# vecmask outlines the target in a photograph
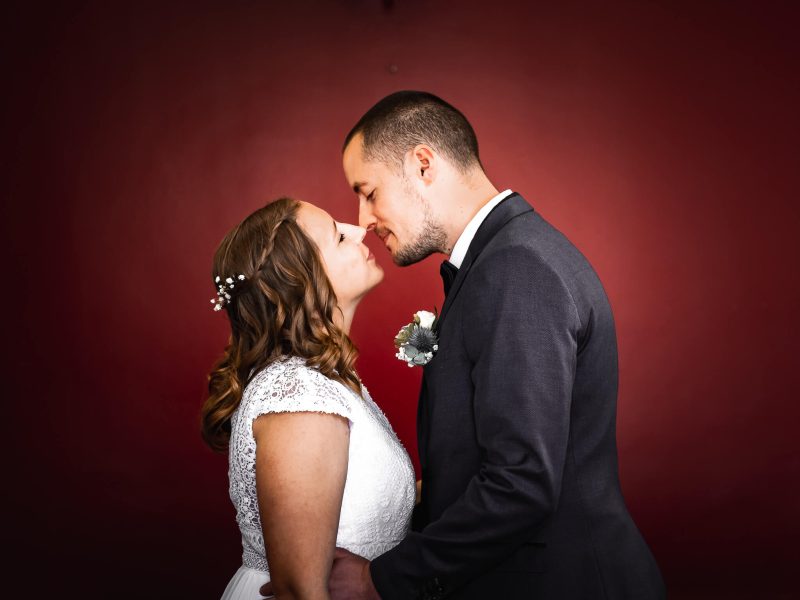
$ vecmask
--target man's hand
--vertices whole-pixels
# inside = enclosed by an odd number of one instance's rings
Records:
[[[334,553],[334,560],[329,580],[329,588],[331,600],[381,600],[373,584],[369,570],[369,561],[344,549],[337,547]],[[272,583],[266,583],[259,590],[264,597],[273,595]]]
[[[334,559],[329,581],[329,588],[331,600],[381,600],[379,595],[372,581],[369,569],[370,561],[341,548],[335,548]]]
[[[259,593],[263,596],[269,597],[274,595],[272,583],[270,582],[265,583],[267,584],[262,585],[260,589],[259,588]]]

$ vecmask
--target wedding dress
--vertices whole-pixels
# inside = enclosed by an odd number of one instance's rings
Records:
[[[349,458],[336,545],[371,560],[397,545],[408,532],[415,496],[415,475],[409,457],[383,413],[372,400],[364,387],[361,397],[342,384],[326,377],[316,369],[307,366],[303,358],[291,357],[269,365],[256,375],[245,388],[240,405],[232,416],[229,455],[229,491],[242,537],[243,563],[225,589],[221,600],[260,600],[259,588],[270,579],[257,500],[255,470],[256,445],[252,431],[253,420],[264,413],[309,411],[336,414],[347,418],[350,426]]]

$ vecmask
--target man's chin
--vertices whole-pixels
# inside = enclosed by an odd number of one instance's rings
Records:
[[[423,260],[433,253],[429,253],[424,255],[411,255],[407,253],[399,252],[392,252],[392,259],[395,265],[401,267],[405,267],[410,266],[419,262]]]

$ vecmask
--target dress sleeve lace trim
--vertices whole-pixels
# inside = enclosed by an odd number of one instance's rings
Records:
[[[242,402],[248,407],[247,413],[251,420],[263,414],[287,412],[315,412],[338,415],[346,418],[352,423],[353,412],[351,405],[356,396],[340,383],[330,379],[314,368],[306,366],[304,360],[294,357],[278,363],[274,363],[256,375],[248,385]]]

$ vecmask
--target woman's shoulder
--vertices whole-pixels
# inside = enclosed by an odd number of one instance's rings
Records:
[[[315,367],[308,365],[305,358],[297,356],[284,356],[266,365],[252,377],[251,381],[247,384],[247,388],[274,388],[276,383],[283,384],[291,391],[306,392],[313,391],[318,389],[341,392],[345,389],[340,383],[327,377]]]
[[[334,413],[350,417],[353,394],[340,383],[327,377],[314,367],[307,365],[304,357],[290,356],[275,360],[255,374],[245,388],[243,399],[244,404],[254,405],[258,412],[281,412],[308,411]]]

